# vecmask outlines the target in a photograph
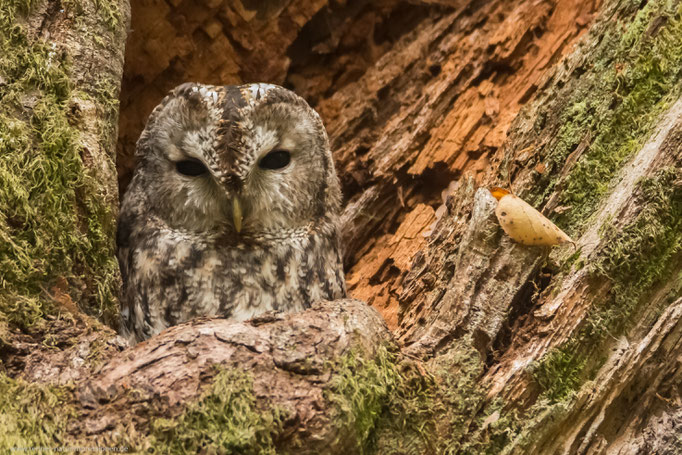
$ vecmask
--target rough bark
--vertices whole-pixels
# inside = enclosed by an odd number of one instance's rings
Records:
[[[198,320],[172,328],[111,358],[96,374],[79,378],[85,381],[79,388],[78,399],[84,410],[78,425],[72,426],[75,438],[101,437],[102,442],[117,442],[111,435],[124,432],[125,426],[122,422],[134,422],[135,433],[154,432],[153,421],[161,417],[168,419],[177,418],[185,409],[187,404],[197,400],[219,371],[236,369],[248,372],[252,379],[252,393],[263,412],[275,409],[282,415],[277,440],[277,449],[285,451],[296,449],[302,453],[318,453],[324,449],[338,454],[354,448],[357,435],[352,434],[352,428],[345,428],[336,403],[324,394],[334,386],[335,372],[331,362],[353,353],[374,357],[379,347],[391,341],[391,336],[378,312],[361,301],[341,300],[319,304],[301,313],[288,315],[267,314],[245,323],[223,320]],[[139,449],[147,444],[154,448],[160,438],[144,443],[123,437],[126,445]],[[235,409],[221,409],[226,414],[242,412]]]
[[[42,288],[45,313],[18,324],[9,310],[1,348],[3,374],[0,389],[17,400],[0,399],[0,423],[12,437],[0,438],[0,447],[96,442],[164,453],[183,451],[373,453],[674,453],[682,449],[674,429],[679,428],[682,266],[682,103],[679,99],[682,62],[680,6],[677,2],[523,1],[348,1],[287,2],[135,2],[123,85],[119,171],[122,188],[132,169],[132,145],[149,111],[172,85],[188,80],[224,84],[266,79],[293,87],[313,103],[326,121],[347,200],[344,224],[349,290],[381,311],[392,335],[374,309],[354,300],[324,303],[294,316],[269,315],[248,323],[200,319],[174,328],[132,348],[74,305],[102,318],[74,277],[54,277]],[[52,20],[57,3],[47,2],[30,11],[24,25],[33,39],[49,31],[49,38],[73,49],[71,83],[84,91],[97,85],[93,62],[120,75],[120,68],[102,63],[120,55],[120,46],[98,46],[97,33],[106,23]],[[529,248],[513,243],[500,229],[494,214],[495,201],[484,186],[511,182],[515,192],[539,208],[577,240],[577,250]],[[77,125],[82,161],[103,184],[102,200],[111,205],[113,182],[110,161],[112,135],[112,117],[99,98],[72,97],[76,112],[94,112]],[[109,276],[106,263],[93,273]],[[112,36],[121,36],[123,19]],[[80,15],[94,6],[85,2]],[[91,33],[76,34],[81,25]]]
[[[465,187],[449,195],[426,247],[415,256],[398,297],[402,310],[397,332],[409,353],[429,357],[446,352],[455,341],[469,335],[485,363],[480,379],[486,397],[478,413],[495,421],[516,412],[528,419],[503,448],[506,453],[639,453],[643,452],[674,453],[680,450],[679,440],[665,433],[679,423],[679,395],[674,388],[680,368],[675,360],[679,346],[677,304],[672,302],[681,294],[680,182],[681,178],[679,71],[651,73],[649,65],[666,65],[680,59],[677,51],[668,51],[665,44],[679,33],[678,24],[663,18],[666,10],[651,4],[639,11],[625,5],[609,4],[579,48],[546,76],[537,100],[517,118],[506,146],[506,166],[500,172],[516,174],[515,190],[546,204],[544,209],[572,229],[579,251],[559,249],[543,262],[541,252],[500,239],[490,197],[483,188],[472,197],[473,190]],[[630,58],[611,53],[614,42],[607,39],[610,24],[629,21],[635,50],[629,49]],[[594,109],[568,137],[568,128],[576,125],[570,113],[584,102]],[[615,76],[626,66],[635,76],[612,82],[604,73],[604,59]],[[600,178],[604,185],[600,196],[581,194],[576,181],[597,193]],[[657,92],[646,78],[658,79],[665,89]],[[505,411],[492,410],[495,400],[509,403]],[[598,84],[615,87],[625,87],[618,96]],[[609,110],[615,113],[610,117],[588,120]],[[671,27],[668,37],[659,27],[664,21]],[[610,148],[602,156],[599,152],[607,143]],[[583,214],[584,220],[563,214]],[[680,11],[678,4],[668,11]]]
[[[344,172],[345,194],[350,199],[344,216],[346,228],[347,260],[351,267],[348,280],[353,295],[369,302],[381,310],[392,328],[397,326],[398,300],[411,258],[424,243],[423,234],[435,218],[435,211],[448,184],[466,174],[474,175],[479,184],[488,182],[494,177],[509,126],[521,107],[535,92],[546,69],[559,60],[584,29],[598,5],[594,2],[518,2],[511,5],[506,2],[459,2],[454,11],[427,18],[400,40],[358,81],[340,90],[318,106],[328,125],[337,159]],[[403,237],[408,226],[410,238]]]
[[[533,290],[530,286],[537,275],[547,251],[540,247],[527,247],[514,243],[498,229],[495,214],[496,201],[487,189],[481,187],[475,194],[473,181],[462,181],[463,188],[448,195],[446,208],[432,234],[426,253],[417,254],[407,278],[405,291],[400,297],[406,305],[399,332],[406,351],[415,355],[434,356],[447,349],[452,340],[468,334],[472,336],[475,346],[483,356],[487,355],[511,312],[521,306]]]

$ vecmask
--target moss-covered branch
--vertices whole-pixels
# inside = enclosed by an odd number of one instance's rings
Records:
[[[87,62],[75,62],[68,40],[46,40],[27,20],[29,16],[52,15],[40,25],[46,30],[54,20],[71,24],[81,21],[91,27],[91,36],[98,33],[93,26],[99,16],[91,14],[102,9],[90,3],[65,3],[62,10],[53,11],[52,2],[3,2],[0,9],[0,183],[0,317],[11,326],[26,328],[41,320],[47,314],[54,314],[65,301],[77,302],[82,309],[111,324],[116,321],[119,279],[113,244],[116,212],[108,186],[115,188],[115,174],[105,175],[97,171],[103,163],[93,163],[93,157],[101,153],[82,140],[88,124],[103,121],[115,127],[116,104],[112,115],[100,119],[99,114],[110,109],[117,96],[117,90],[94,98],[94,112],[84,112],[75,95],[86,90],[77,82],[84,77],[80,73]],[[102,81],[113,80],[112,86],[117,87],[122,69],[120,65],[98,75]],[[113,165],[114,138],[111,134],[99,144]],[[116,31],[108,31],[110,38],[120,35],[125,24],[120,21],[121,13],[117,13]],[[122,43],[111,43],[109,53],[122,55]],[[81,46],[96,45],[85,36]],[[116,8],[115,4],[107,2],[107,9]]]

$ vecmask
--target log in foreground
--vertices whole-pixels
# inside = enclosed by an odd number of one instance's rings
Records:
[[[303,312],[285,315],[270,313],[244,323],[221,319],[200,319],[170,328],[158,335],[116,355],[93,377],[85,382],[78,392],[78,400],[83,408],[83,417],[72,429],[77,440],[94,437],[107,444],[129,444],[136,450],[168,444],[169,449],[193,450],[208,446],[238,451],[266,447],[288,448],[299,447],[306,453],[325,449],[325,453],[341,453],[356,445],[356,436],[341,415],[343,411],[332,391],[339,367],[350,356],[372,357],[392,338],[377,310],[357,300],[340,300],[332,302],[322,302]],[[134,437],[147,433],[152,437]]]

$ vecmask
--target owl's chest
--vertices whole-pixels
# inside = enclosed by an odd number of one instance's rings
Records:
[[[265,248],[246,245],[237,247],[185,237],[168,236],[157,240],[161,259],[157,269],[159,283],[164,290],[161,304],[158,310],[160,317],[173,324],[199,316],[222,316],[244,321],[267,310],[294,311],[306,308],[312,301],[335,297],[329,289],[325,254],[320,253],[309,239],[285,242]]]

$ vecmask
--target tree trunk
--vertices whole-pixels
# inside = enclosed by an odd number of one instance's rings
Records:
[[[126,4],[40,2],[25,9],[17,2],[2,7],[3,52],[20,58],[0,58],[2,214],[0,218],[0,312],[1,357],[0,448],[96,445],[162,453],[439,453],[620,454],[681,452],[682,262],[682,7],[679,2],[553,1],[283,1],[259,3],[217,0],[201,2],[132,2],[132,26],[123,71],[121,63],[128,13]],[[244,323],[204,319],[182,324],[132,348],[101,322],[115,327],[118,277],[113,257],[116,182],[113,168],[118,80],[123,76],[118,154],[119,184],[124,191],[134,164],[131,151],[148,114],[169,88],[188,80],[226,84],[260,80],[284,84],[306,97],[325,119],[347,203],[343,218],[348,286],[353,299],[321,303],[297,315],[269,314]],[[507,186],[565,230],[577,244],[549,249],[516,244],[502,231],[494,213],[497,203],[486,187]]]

